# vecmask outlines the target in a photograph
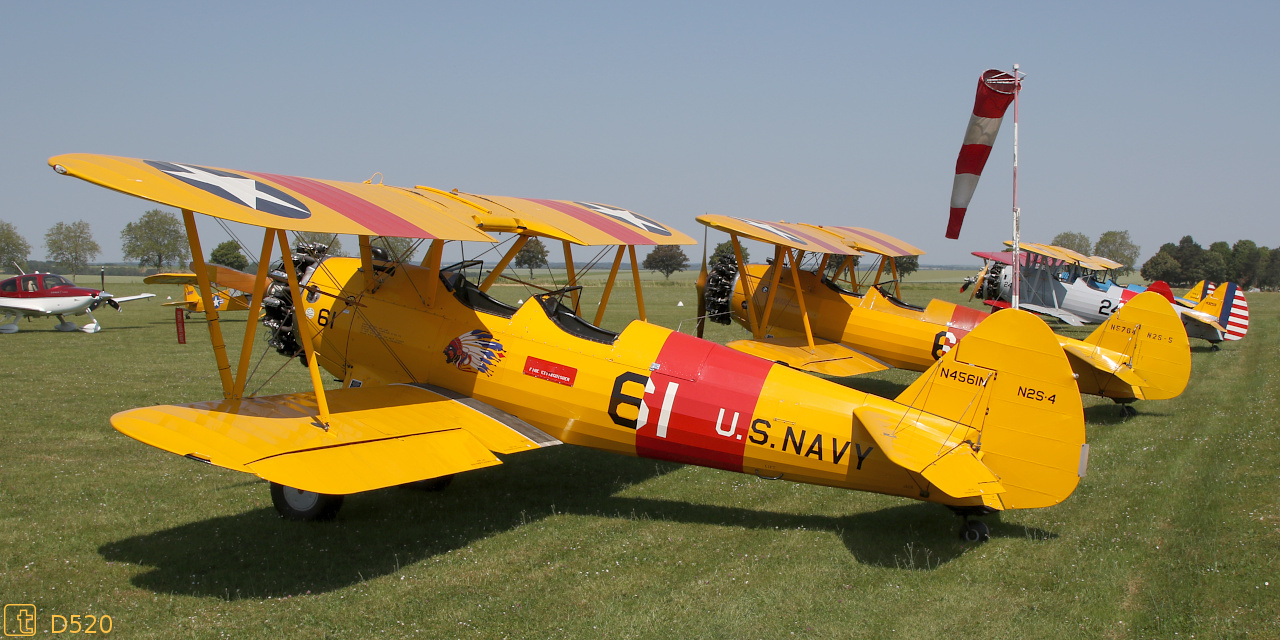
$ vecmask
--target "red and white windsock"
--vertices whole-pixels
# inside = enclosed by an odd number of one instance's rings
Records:
[[[1002,119],[1009,104],[1013,101],[1018,83],[1012,75],[1005,71],[990,69],[983,72],[978,83],[975,104],[957,161],[950,206],[950,216],[946,233],[946,238],[957,239],[968,206],[999,130]]]

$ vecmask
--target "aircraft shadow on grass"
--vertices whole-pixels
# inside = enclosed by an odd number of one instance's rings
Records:
[[[835,532],[859,563],[912,570],[932,570],[974,548],[957,540],[958,519],[937,505],[914,503],[840,517],[795,514],[658,499],[614,496],[627,487],[681,469],[679,464],[632,458],[565,446],[509,458],[500,468],[460,475],[445,492],[427,492],[396,488],[350,496],[337,523],[299,523],[282,521],[271,507],[214,518],[104,544],[98,550],[103,559],[152,567],[132,580],[134,585],[150,591],[237,600],[328,592],[399,571],[405,567],[501,533],[529,526],[551,513],[762,529],[822,531]],[[992,537],[1051,539],[1057,534],[987,518]]]

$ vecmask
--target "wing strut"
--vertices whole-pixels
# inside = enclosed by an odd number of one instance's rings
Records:
[[[567,287],[574,287],[577,283],[577,279],[573,262],[571,249],[572,243],[567,240],[562,240],[567,273]],[[580,314],[580,296],[581,290],[572,288],[571,293],[573,304],[573,309],[575,314]]]
[[[606,283],[595,319],[594,323],[597,327],[601,326],[605,312],[620,266],[624,253],[624,246],[619,246],[616,253],[611,269],[609,277]]]
[[[219,320],[219,313],[213,304],[211,286],[201,247],[193,211],[183,208],[183,216],[189,242],[193,257],[197,279],[206,313],[206,318],[216,362],[224,393],[224,398],[232,397],[234,384]]]
[[[634,284],[638,308],[638,318],[642,321],[647,321],[646,316],[640,280],[639,265],[637,261],[634,245],[627,245],[631,263]]]
[[[490,272],[483,282],[479,286],[480,291],[487,292],[495,281],[516,256],[524,247],[531,237],[530,236],[520,235],[515,241],[508,251],[504,254],[497,264]]]
[[[747,303],[748,318],[753,337],[758,340],[764,337],[764,329],[759,323],[755,314],[754,295],[750,288],[742,252],[737,233],[730,233],[731,243],[733,248],[745,299]]]
[[[430,270],[428,274],[427,283],[426,305],[429,307],[433,305],[437,289],[440,282],[440,271],[444,240],[438,239],[433,239],[420,266],[428,268]]]
[[[799,280],[798,271],[798,266],[801,258],[804,252],[796,249],[797,254],[793,257],[791,249],[787,249],[787,258],[790,263],[790,269],[802,320],[809,347],[810,353],[816,353],[816,349],[807,311],[802,288]]]
[[[247,380],[248,369],[257,323],[257,319],[261,309],[261,302],[264,295],[270,267],[270,260],[275,239],[275,230],[269,228],[264,230],[263,244],[251,296],[251,300],[244,335],[238,370],[233,386],[231,398],[242,398]]]
[[[773,273],[766,303],[760,323],[763,328],[767,331],[781,275],[783,246],[779,245],[775,245]],[[750,304],[754,304],[753,300]]]
[[[314,349],[312,331],[309,323],[299,318],[295,311],[294,320],[299,331],[306,356],[317,403],[318,417],[318,425],[327,431],[330,421],[328,405],[323,386]],[[295,309],[301,306],[303,299],[300,289],[296,270],[284,230],[278,230],[277,235],[292,297],[295,302]]]

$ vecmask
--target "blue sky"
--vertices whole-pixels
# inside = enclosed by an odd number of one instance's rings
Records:
[[[380,171],[390,185],[422,184],[488,194],[598,201],[627,207],[702,238],[695,216],[705,213],[872,227],[926,249],[925,264],[967,263],[969,251],[994,249],[1010,235],[1012,117],[1002,129],[958,242],[943,238],[954,166],[981,70],[1020,63],[1028,77],[1021,100],[1020,192],[1024,239],[1046,242],[1059,231],[1129,230],[1145,258],[1188,232],[1203,244],[1248,238],[1266,246],[1280,246],[1280,123],[1280,61],[1274,35],[1280,28],[1280,4],[1274,3],[714,3],[440,3],[21,3],[0,4],[0,84],[4,96],[0,134],[0,219],[14,223],[42,258],[44,232],[57,221],[89,220],[107,261],[121,260],[119,231],[152,204],[57,175],[44,164],[51,154],[90,152],[358,182]],[[207,248],[222,234],[209,224]]]

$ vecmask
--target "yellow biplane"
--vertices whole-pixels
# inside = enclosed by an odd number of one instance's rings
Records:
[[[210,310],[212,290],[202,259],[194,212],[265,228],[249,309],[274,331],[268,343],[310,369],[311,390],[257,398],[245,393],[254,326],[247,326],[238,366],[228,358],[216,309],[206,315],[224,397],[213,401],[132,409],[112,416],[113,427],[130,437],[196,461],[255,474],[269,481],[273,503],[284,518],[304,520],[333,517],[347,494],[436,479],[501,463],[497,456],[563,443],[802,482],[902,496],[946,505],[964,517],[966,539],[986,539],[986,526],[967,517],[999,510],[1050,506],[1068,498],[1085,472],[1087,457],[1082,407],[1070,366],[1048,326],[1027,313],[1011,311],[983,323],[894,400],[876,397],[722,346],[645,322],[634,246],[693,243],[686,235],[625,209],[594,203],[476,195],[427,187],[402,188],[96,155],[70,154],[49,159],[56,172],[183,210],[202,297]],[[594,325],[574,311],[573,275],[569,287],[532,296],[518,308],[502,303],[486,292],[531,236],[560,239],[565,245],[618,246]],[[519,236],[484,280],[467,278],[468,265],[441,265],[445,241],[494,242],[495,231]],[[629,252],[641,317],[618,333],[598,327],[624,255]],[[377,235],[431,240],[421,265],[375,260],[368,238]],[[359,235],[360,257],[327,257],[321,245],[287,243],[286,230]],[[324,389],[321,370],[341,380],[341,389]],[[276,276],[267,269],[276,248],[283,256]]]
[[[212,288],[211,296],[212,308],[220,312],[245,311],[249,310],[251,294],[254,288],[254,275],[220,265],[212,264],[205,264],[208,279]],[[194,273],[195,265],[193,264],[189,273],[159,273],[143,278],[145,284],[179,284],[184,286],[183,300],[164,302],[164,306],[182,307],[189,318],[191,313],[204,313],[206,308],[199,287],[198,276]]]
[[[726,325],[735,320],[752,332],[752,339],[729,342],[732,348],[810,372],[836,376],[854,375],[891,368],[923,371],[934,365],[969,333],[995,319],[990,314],[934,298],[924,308],[903,302],[899,297],[896,259],[924,253],[911,245],[888,235],[860,228],[759,221],[720,215],[704,215],[697,219],[706,226],[729,233],[738,259],[715,264],[700,295],[709,318]],[[1190,378],[1190,348],[1178,317],[1160,295],[1151,293],[1138,296],[1084,340],[1055,336],[1076,375],[1080,392],[1108,397],[1124,405],[1125,414],[1134,413],[1128,403],[1138,399],[1168,399],[1181,393]],[[739,240],[741,236],[774,245],[775,251],[771,264],[742,264]],[[866,254],[879,257],[879,268],[871,286],[860,285],[855,275],[853,257]]]

